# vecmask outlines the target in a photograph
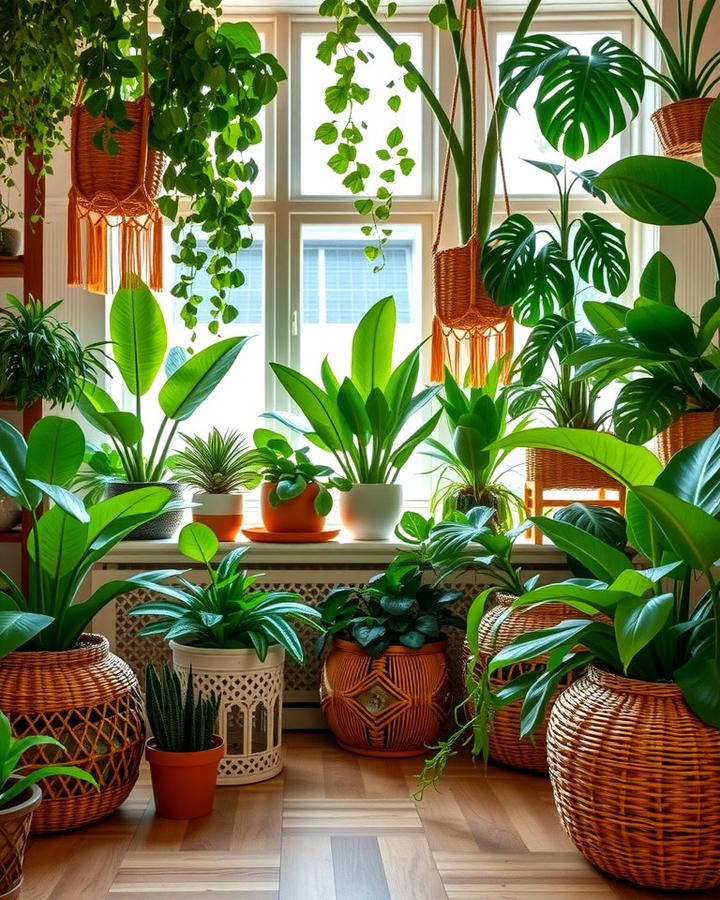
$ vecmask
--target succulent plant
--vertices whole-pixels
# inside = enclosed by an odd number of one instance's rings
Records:
[[[184,691],[179,676],[171,667],[165,664],[159,676],[152,664],[146,666],[146,710],[151,729],[154,735],[157,749],[170,752],[195,752],[210,749],[215,731],[220,699],[213,693],[206,696],[195,692],[191,668]]]

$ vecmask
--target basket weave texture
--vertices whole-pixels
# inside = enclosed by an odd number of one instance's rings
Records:
[[[696,890],[720,886],[720,731],[701,722],[687,707],[676,684],[634,681],[590,666],[586,674],[574,682],[555,702],[548,725],[548,756],[554,796],[563,826],[579,850],[591,863],[617,877],[658,889]]]
[[[708,110],[714,98],[705,97],[685,99],[666,105],[657,110],[651,117],[661,147],[665,155],[676,158],[689,158],[701,155],[703,127]]]
[[[0,897],[7,898],[16,896],[23,881],[23,864],[32,815],[43,797],[38,786],[33,786],[15,800],[13,806],[0,812]]]
[[[544,490],[596,490],[600,489],[619,490],[620,486],[617,481],[600,469],[577,457],[556,450],[529,448],[526,453],[526,481],[541,484]]]
[[[32,834],[53,833],[82,827],[105,817],[115,811],[128,796],[137,779],[145,735],[142,701],[137,680],[127,664],[109,651],[108,640],[100,635],[84,634],[74,650],[58,652],[13,652],[0,661],[0,707],[8,717],[16,738],[40,734],[54,736],[66,749],[65,753],[53,746],[42,746],[29,751],[24,758],[32,768],[59,762],[76,765],[92,773],[100,785],[98,792],[90,784],[61,776],[44,779],[41,785],[44,797],[32,820]]]
[[[393,645],[376,658],[370,657],[359,644],[336,638],[323,666],[320,694],[322,709],[328,726],[342,747],[363,755],[384,757],[421,755],[427,752],[427,745],[436,741],[449,712],[451,693],[451,680],[446,651],[447,640],[429,643],[417,650]]]
[[[535,630],[549,628],[568,618],[581,618],[582,614],[573,608],[560,603],[554,603],[535,608],[528,608],[511,612],[499,627],[494,637],[493,630],[499,617],[505,613],[516,597],[498,592],[495,596],[496,603],[482,617],[478,630],[478,642],[479,650],[475,673],[479,679],[493,655],[509,644],[517,637]],[[520,736],[520,714],[523,702],[519,700],[497,711],[493,716],[489,738],[490,754],[495,760],[516,768],[544,773],[548,771],[546,740],[546,721],[534,732],[534,743]],[[506,667],[495,672],[491,678],[491,687],[495,691],[520,675],[543,668],[548,656],[540,656],[535,660]],[[569,684],[573,677],[571,673],[563,679],[555,693],[554,697]],[[465,660],[469,660],[469,649],[466,642],[464,649]]]
[[[663,465],[667,465],[671,457],[681,450],[710,436],[720,425],[720,408],[713,411],[707,411],[697,410],[684,413],[669,426],[657,435],[657,447],[658,455]]]

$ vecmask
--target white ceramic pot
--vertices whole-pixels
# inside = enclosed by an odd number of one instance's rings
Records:
[[[340,493],[339,511],[343,526],[355,540],[386,540],[392,537],[402,511],[402,486],[398,484],[354,484],[349,491]]]
[[[221,697],[217,731],[225,741],[225,755],[219,765],[218,784],[248,784],[266,780],[280,773],[283,767],[282,744],[282,709],[285,650],[279,645],[270,646],[265,660],[261,662],[253,649],[222,649],[194,647],[171,641],[174,668],[182,680],[186,679],[192,665],[194,685],[202,691],[213,691]]]
[[[193,507],[192,512],[193,520],[205,524],[212,529],[220,541],[233,541],[237,539],[243,520],[243,494],[239,493],[216,494],[203,491],[193,493],[192,502],[199,505]]]

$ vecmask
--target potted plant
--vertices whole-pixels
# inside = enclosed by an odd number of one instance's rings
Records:
[[[272,370],[306,418],[302,421],[283,413],[268,413],[334,456],[340,476],[352,486],[340,495],[340,517],[345,528],[357,540],[384,540],[390,536],[400,516],[402,501],[402,488],[396,481],[400,471],[418,446],[433,433],[442,411],[437,412],[405,438],[404,430],[412,416],[426,405],[440,390],[439,386],[424,388],[414,395],[420,368],[420,346],[415,349],[393,370],[392,366],[396,316],[395,301],[389,296],[372,306],[357,325],[352,341],[351,374],[339,382],[326,358],[320,371],[325,390],[296,370],[278,363],[270,363]]]
[[[317,641],[318,653],[322,652],[329,637],[332,645],[324,661],[320,693],[322,710],[327,724],[342,748],[361,755],[383,757],[410,757],[425,752],[427,744],[437,739],[449,711],[451,688],[445,628],[463,626],[465,621],[453,613],[451,606],[462,598],[463,592],[423,582],[425,572],[429,567],[422,547],[414,551],[403,551],[396,556],[385,571],[373,577],[363,587],[337,586],[331,590],[319,607],[322,626],[327,630]],[[413,522],[413,514],[406,514],[405,523]]]
[[[307,455],[308,448],[294,450],[287,440],[278,433],[267,429],[257,429],[254,433],[254,441],[260,458],[263,482],[261,490],[261,515],[265,529],[272,534],[292,535],[321,534],[324,530],[326,517],[332,508],[333,500],[330,492],[332,488],[347,489],[350,484],[346,480],[334,477],[332,467],[314,464]]]
[[[162,593],[162,586],[154,587],[168,572],[140,574],[112,581],[85,595],[85,580],[94,565],[133,529],[166,511],[172,497],[166,488],[148,487],[87,506],[67,488],[83,458],[84,438],[80,427],[71,420],[47,415],[33,427],[27,442],[8,422],[0,422],[0,486],[27,511],[31,524],[28,540],[29,586],[26,595],[2,572],[0,626],[0,704],[20,740],[46,733],[63,741],[71,758],[96,778],[99,791],[55,777],[45,780],[45,800],[33,818],[33,832],[45,833],[81,827],[109,815],[126,799],[137,778],[145,731],[138,682],[129,667],[109,651],[107,638],[86,632],[90,621],[116,596],[142,587]],[[35,746],[25,759],[31,770],[55,762],[56,750]],[[41,513],[41,505],[50,499],[55,505]]]
[[[195,690],[191,669],[184,686],[176,672],[165,664],[160,675],[150,663],[146,669],[146,707],[148,720],[153,736],[146,743],[146,755],[150,768],[155,805],[157,814],[169,819],[194,819],[207,816],[212,812],[219,762],[223,755],[224,741],[215,731],[220,700],[213,692],[205,696]]]
[[[97,782],[93,776],[79,767],[55,764],[32,769],[26,773],[22,757],[29,751],[38,746],[54,746],[64,752],[66,748],[53,737],[38,734],[19,741],[13,736],[10,723],[6,715],[0,711],[0,897],[13,898],[18,896],[22,885],[24,856],[32,818],[35,810],[42,800],[42,792],[38,782],[47,777],[61,776],[86,781],[97,788]]]
[[[205,565],[209,580],[206,586],[180,579],[177,587],[165,587],[172,596],[141,604],[129,611],[134,615],[158,615],[159,620],[144,627],[140,634],[161,634],[170,642],[175,670],[184,678],[192,670],[196,686],[203,691],[215,691],[220,697],[218,733],[225,743],[225,754],[220,763],[219,783],[236,784],[253,783],[275,777],[282,769],[282,700],[285,651],[300,665],[304,660],[303,646],[289,622],[293,620],[314,628],[320,615],[293,592],[264,590],[256,585],[260,575],[250,575],[239,567],[247,548],[237,548],[226,555],[214,570],[211,562],[218,551],[219,543],[212,531],[201,523],[190,523],[181,530],[178,544],[180,552],[189,558]]]
[[[522,499],[501,482],[508,453],[500,451],[488,451],[487,447],[505,433],[508,422],[508,394],[498,389],[503,361],[498,361],[491,368],[483,386],[478,388],[471,387],[467,393],[459,386],[449,369],[445,370],[444,390],[438,398],[445,412],[445,419],[450,430],[451,444],[434,437],[427,438],[425,454],[437,462],[432,472],[437,475],[437,485],[431,501],[431,509],[434,513],[440,507],[444,517],[454,510],[466,512],[479,505],[495,509],[494,522],[500,531],[508,530],[516,516],[524,517],[525,509]],[[517,428],[523,427],[524,421],[517,424]]]
[[[8,227],[8,223],[14,219],[16,214],[11,208],[4,203],[0,196],[0,257],[13,257],[19,255],[21,244],[21,234],[20,230],[14,228]]]
[[[217,386],[229,370],[248,338],[236,337],[220,340],[188,357],[180,348],[174,348],[167,354],[167,330],[159,304],[147,287],[136,279],[130,285],[119,289],[112,302],[109,316],[111,356],[126,388],[134,400],[134,412],[122,411],[108,393],[98,386],[86,384],[78,400],[78,407],[89,423],[109,438],[116,455],[111,455],[95,447],[88,458],[88,468],[81,477],[81,485],[94,491],[90,496],[95,497],[103,487],[109,496],[115,496],[143,485],[159,485],[167,487],[178,502],[182,497],[182,485],[177,481],[166,479],[168,454],[180,423],[186,421]],[[167,378],[157,394],[162,418],[154,437],[146,433],[142,416],[142,399],[153,387],[163,362]],[[179,507],[170,513],[132,532],[130,539],[160,539],[172,537],[181,523],[183,510]]]
[[[193,520],[209,525],[220,541],[233,541],[237,538],[243,519],[243,490],[254,489],[262,479],[258,470],[260,459],[259,454],[248,448],[247,442],[239,432],[229,429],[222,433],[214,426],[206,438],[181,434],[186,446],[168,459],[168,466],[181,484],[198,489],[192,494],[193,507],[192,514]]]
[[[578,848],[592,863],[616,876],[655,888],[690,890],[717,887],[720,882],[720,845],[714,823],[719,808],[715,774],[720,756],[720,650],[715,627],[720,614],[716,556],[720,541],[720,507],[717,490],[720,432],[679,452],[664,469],[648,449],[628,444],[609,434],[593,441],[589,433],[541,429],[522,438],[576,453],[621,478],[628,488],[628,540],[650,565],[637,572],[625,556],[598,540],[578,535],[572,526],[551,535],[556,546],[584,559],[594,578],[531,590],[520,602],[535,605],[561,596],[569,606],[603,615],[590,623],[569,620],[556,627],[519,639],[501,651],[490,664],[490,671],[542,650],[550,655],[546,671],[492,699],[482,688],[485,713],[495,705],[524,696],[523,732],[530,735],[552,685],[565,672],[591,666],[558,700],[549,718],[548,741],[551,780],[562,822]],[[695,601],[690,586],[700,580],[706,592]],[[536,523],[550,535],[546,519]]]

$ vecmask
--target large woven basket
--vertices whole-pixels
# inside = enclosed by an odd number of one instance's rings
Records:
[[[65,753],[53,746],[41,746],[27,753],[24,759],[33,767],[60,762],[77,765],[93,774],[100,785],[99,792],[85,782],[58,776],[43,780],[41,786],[45,798],[33,817],[32,834],[59,832],[81,827],[101,819],[115,811],[128,796],[137,779],[144,744],[145,730],[142,702],[137,680],[127,664],[109,651],[108,640],[100,635],[84,634],[74,650],[58,652],[13,652],[0,661],[0,708],[9,717],[16,738],[40,734],[55,737],[66,749]]]
[[[701,722],[687,707],[676,684],[642,682],[617,676],[592,667],[556,699],[548,725],[548,754],[554,797],[565,831],[590,862],[611,874],[645,886],[662,889],[695,890],[720,886],[720,731]]]
[[[535,630],[549,628],[568,618],[579,618],[583,615],[573,608],[560,603],[547,604],[539,607],[513,611],[504,620],[493,637],[493,629],[499,617],[504,614],[516,598],[506,594],[495,594],[496,603],[482,616],[478,630],[479,652],[474,674],[479,678],[492,656],[519,636]],[[548,771],[546,740],[546,723],[542,724],[534,734],[534,742],[520,737],[520,716],[522,701],[517,701],[496,712],[493,716],[489,738],[490,754],[495,760],[516,768],[544,773]],[[492,689],[496,690],[522,674],[544,668],[547,657],[542,656],[533,661],[513,665],[497,671],[491,678]],[[572,677],[571,673],[563,679],[556,692],[555,696],[569,684]],[[469,650],[466,642],[464,648],[465,661],[469,660]]]
[[[322,708],[327,724],[342,748],[362,755],[384,757],[408,757],[427,753],[427,745],[436,741],[449,712],[451,695],[451,681],[446,652],[447,640],[435,641],[417,649],[392,645],[378,657],[372,659],[358,643],[336,638],[323,666],[320,695]]]
[[[545,491],[560,490],[593,490],[606,489],[618,491],[620,487],[617,481],[600,469],[577,457],[556,450],[529,448],[526,453],[526,482],[541,484]]]
[[[714,99],[710,97],[681,100],[661,107],[651,117],[661,147],[665,155],[676,158],[685,158],[699,156],[702,151],[702,133],[707,112]]]
[[[693,410],[684,413],[669,426],[657,435],[657,449],[658,455],[663,465],[667,465],[671,457],[681,450],[710,436],[720,425],[720,408],[713,411]]]

